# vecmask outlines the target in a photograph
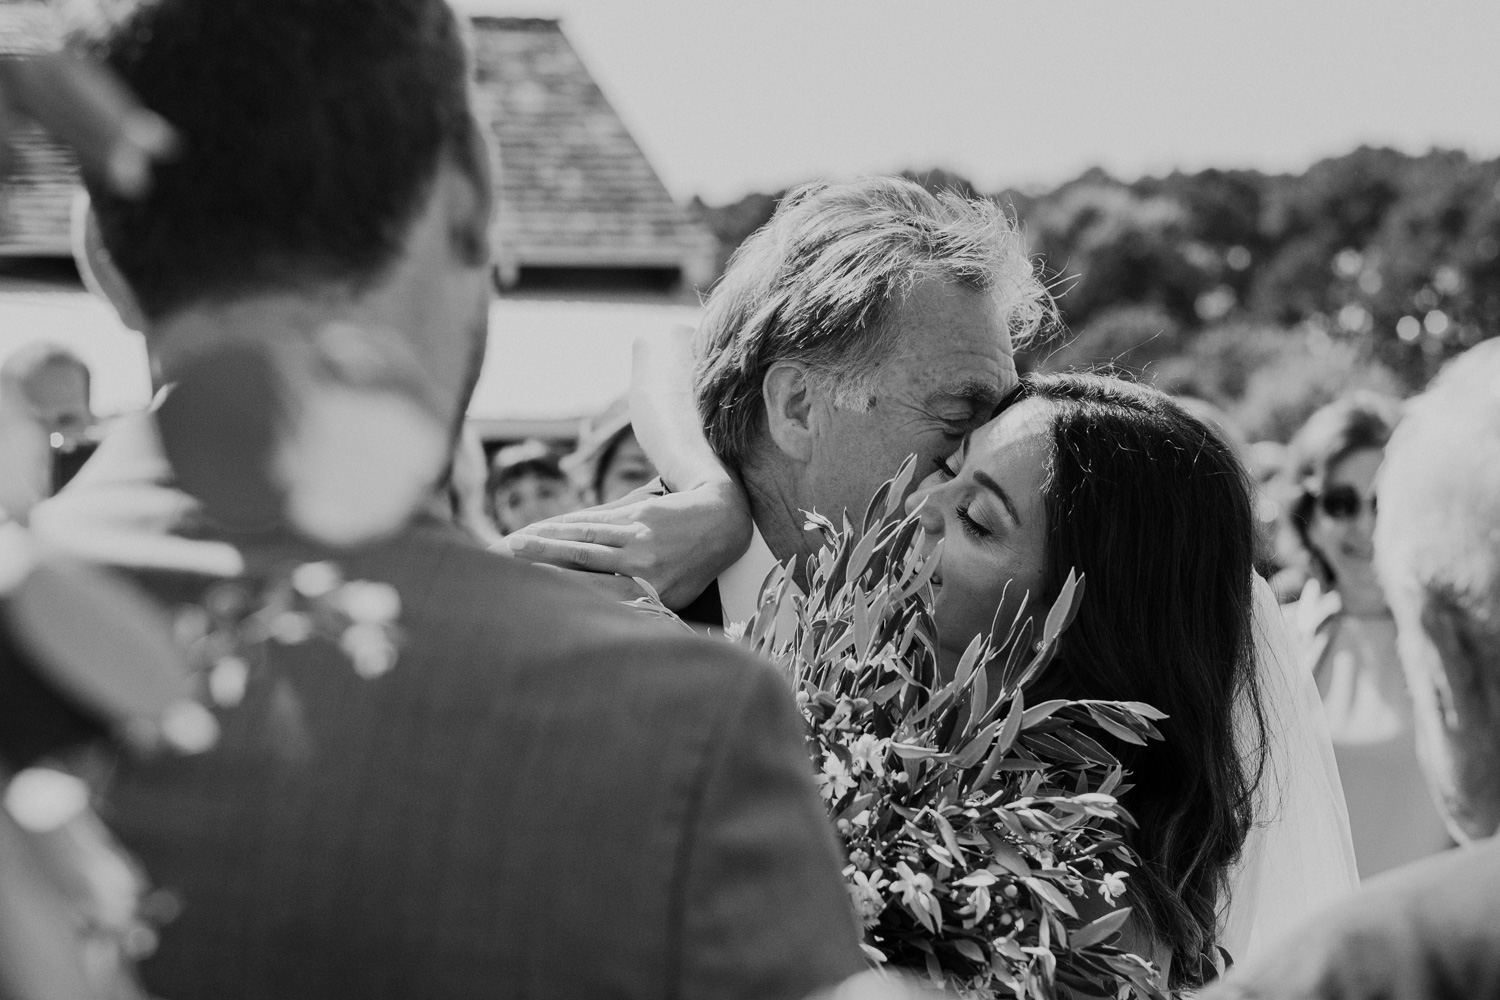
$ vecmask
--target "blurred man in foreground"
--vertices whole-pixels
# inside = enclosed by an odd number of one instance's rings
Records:
[[[1212,993],[1215,998],[1459,998],[1500,996],[1500,841],[1494,836],[1500,821],[1500,339],[1471,349],[1445,369],[1427,392],[1412,403],[1389,444],[1378,482],[1380,505],[1375,539],[1377,566],[1399,630],[1399,651],[1415,706],[1419,755],[1454,836],[1469,845],[1371,879],[1357,895],[1326,913]]]
[[[424,523],[340,549],[310,541],[280,507],[224,488],[236,482],[292,493],[327,470],[282,467],[276,428],[244,421],[242,443],[215,422],[181,418],[233,394],[249,395],[239,417],[274,408],[244,387],[271,346],[322,350],[326,363],[362,370],[378,330],[407,344],[437,418],[456,428],[485,350],[490,275],[487,237],[492,195],[484,144],[468,107],[466,64],[455,17],[444,0],[146,0],[102,30],[97,47],[109,66],[182,134],[183,150],[139,206],[91,189],[105,250],[137,300],[155,365],[174,386],[155,421],[123,452],[106,441],[94,463],[118,462],[114,476],[93,468],[42,517],[59,541],[81,536],[67,510],[109,514],[87,501],[91,486],[135,475],[143,488],[184,488],[203,501],[195,533],[241,553],[246,566],[335,563],[345,578],[377,584],[399,597],[400,657],[377,672],[359,669],[335,642],[272,643],[221,713],[222,741],[203,757],[124,772],[110,817],[156,878],[185,902],[142,974],[152,992],[179,1000],[516,996],[799,997],[837,984],[864,968],[832,833],[813,787],[795,706],[776,672],[734,649],[657,626],[545,572],[487,553],[450,525]],[[334,513],[363,517],[359,496]],[[229,524],[220,511],[254,514]]]

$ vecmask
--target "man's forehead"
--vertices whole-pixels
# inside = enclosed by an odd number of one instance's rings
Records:
[[[1013,387],[1017,380],[1008,326],[992,295],[953,284],[933,281],[920,284],[907,297],[897,311],[896,322],[901,329],[900,352],[895,365],[924,397],[947,396],[995,402]]]
[[[929,358],[925,364],[919,362],[911,373],[914,386],[928,399],[946,398],[963,399],[993,406],[1014,389],[1019,380],[1016,367],[1007,346],[1006,351],[987,354],[976,353]]]

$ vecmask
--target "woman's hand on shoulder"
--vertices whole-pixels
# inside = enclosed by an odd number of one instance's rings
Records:
[[[504,543],[515,557],[568,569],[640,578],[652,585],[668,607],[681,608],[690,603],[745,552],[751,537],[752,523],[747,499],[736,483],[718,481],[675,493],[662,493],[647,486],[611,503],[548,519],[507,536]]]

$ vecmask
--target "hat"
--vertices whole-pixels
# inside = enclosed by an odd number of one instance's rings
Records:
[[[528,440],[499,449],[491,460],[489,478],[492,489],[500,482],[526,471],[534,471],[549,475],[561,475],[557,455],[545,442],[537,439]]]

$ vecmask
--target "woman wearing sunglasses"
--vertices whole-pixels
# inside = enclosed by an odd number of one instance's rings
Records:
[[[1410,699],[1396,651],[1395,625],[1372,567],[1372,537],[1377,507],[1376,474],[1400,411],[1398,401],[1372,393],[1355,393],[1316,411],[1290,443],[1290,458],[1300,493],[1290,510],[1291,525],[1304,548],[1311,577],[1296,606],[1294,620],[1306,642],[1305,652],[1324,702],[1346,799],[1360,877],[1365,878],[1439,851],[1451,843],[1416,761]]]

